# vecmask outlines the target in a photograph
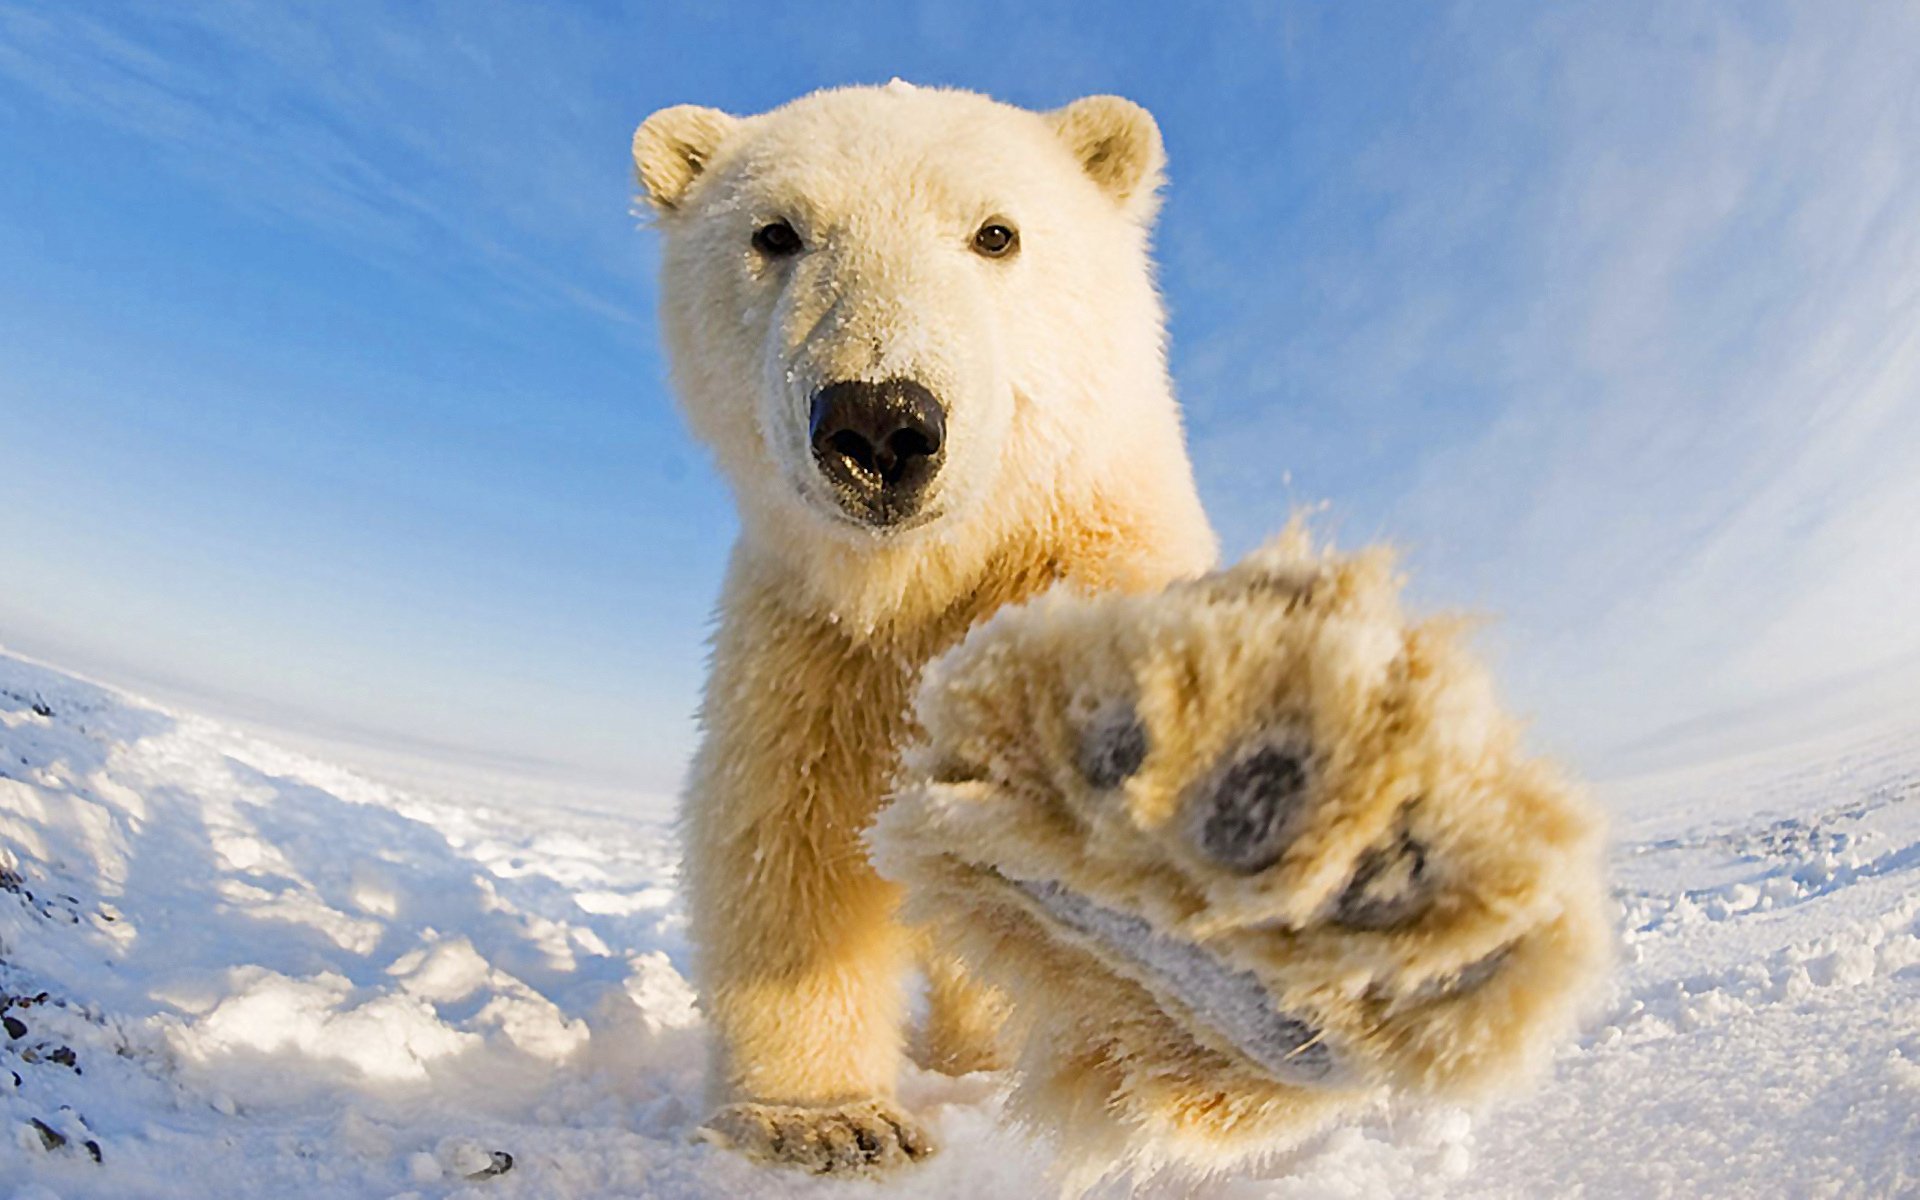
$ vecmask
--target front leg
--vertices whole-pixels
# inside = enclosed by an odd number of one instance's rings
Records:
[[[912,1120],[890,1103],[901,1054],[902,978],[908,943],[894,917],[894,891],[875,877],[858,845],[835,829],[819,828],[800,820],[762,822],[731,844],[707,846],[706,883],[693,894],[702,959],[699,973],[703,1003],[714,1034],[710,1085],[717,1108],[703,1136],[756,1158],[831,1175],[883,1170],[925,1155],[931,1143]]]
[[[891,1100],[902,1051],[903,983],[911,942],[896,918],[897,890],[874,874],[860,836],[881,794],[904,713],[904,682],[893,660],[848,644],[837,631],[793,619],[765,600],[730,604],[707,693],[705,741],[695,764],[684,816],[696,978],[712,1033],[709,1093],[715,1107],[702,1136],[763,1161],[829,1174],[865,1174],[904,1164],[930,1152],[930,1139]]]

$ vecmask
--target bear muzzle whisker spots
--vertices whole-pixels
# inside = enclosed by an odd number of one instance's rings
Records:
[[[1237,874],[1254,875],[1275,865],[1305,824],[1313,785],[1312,757],[1300,746],[1282,743],[1265,745],[1237,759],[1210,779],[1190,801],[1195,845],[1209,861]]]

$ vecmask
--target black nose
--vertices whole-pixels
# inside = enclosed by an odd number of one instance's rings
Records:
[[[945,409],[925,386],[907,378],[878,381],[840,381],[819,389],[811,402],[810,437],[815,460],[847,509],[877,526],[896,523],[918,511],[928,486],[940,467],[945,443]]]

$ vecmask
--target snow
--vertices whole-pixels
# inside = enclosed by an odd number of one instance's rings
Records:
[[[944,1150],[926,1165],[887,1184],[841,1184],[764,1171],[695,1141],[703,1057],[670,830],[662,818],[581,805],[559,790],[384,783],[247,734],[0,654],[0,1005],[0,1200],[103,1197],[828,1197],[1047,1197],[1047,1152],[999,1124],[997,1081],[908,1073],[903,1099],[931,1122]],[[1253,1177],[1150,1185],[1139,1194],[1225,1198],[1415,1196],[1920,1195],[1920,729],[1888,727],[1608,785],[1624,960],[1609,995],[1539,1088],[1483,1111],[1382,1105]]]

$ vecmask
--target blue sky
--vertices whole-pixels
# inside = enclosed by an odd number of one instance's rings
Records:
[[[724,491],[672,412],[653,324],[655,244],[632,214],[629,136],[647,112],[680,101],[755,112],[817,87],[901,76],[1044,108],[1104,90],[1141,100],[1161,119],[1173,162],[1159,240],[1174,352],[1204,496],[1234,554],[1312,502],[1347,543],[1391,536],[1408,546],[1423,599],[1491,614],[1485,641],[1542,740],[1603,773],[1671,732],[1756,706],[1840,712],[1911,702],[1920,685],[1920,73],[1920,9],[1899,5],[1596,3],[1165,5],[76,5],[0,2],[0,644],[272,724],[672,790],[688,751],[709,611],[733,525]]]

